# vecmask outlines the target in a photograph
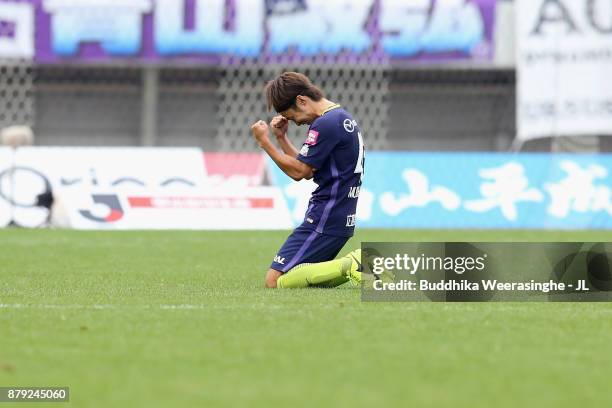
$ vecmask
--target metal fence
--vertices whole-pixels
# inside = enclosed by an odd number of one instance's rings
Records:
[[[426,68],[361,65],[318,64],[314,63],[294,66],[270,66],[252,61],[234,62],[220,66],[148,67],[126,66],[34,66],[17,62],[0,64],[0,125],[27,124],[34,128],[36,145],[127,146],[197,146],[209,151],[253,151],[257,149],[249,134],[249,125],[259,118],[270,119],[272,113],[266,111],[263,89],[266,82],[284,70],[297,70],[306,74],[325,91],[329,98],[340,103],[353,113],[363,128],[368,148],[373,150],[454,151],[509,151],[515,135],[515,71],[510,68],[450,67],[430,67]],[[546,139],[529,142],[521,150],[610,151],[610,138],[602,138],[559,139],[553,144]],[[303,131],[294,127],[289,135],[297,142],[303,137]]]

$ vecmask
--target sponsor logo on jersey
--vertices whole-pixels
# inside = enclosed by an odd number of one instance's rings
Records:
[[[346,228],[347,227],[354,227],[355,225],[356,218],[356,214],[354,214],[347,216]]]
[[[285,258],[278,255],[277,254],[274,258],[274,262],[279,264],[284,265],[285,263]]]
[[[348,198],[358,198],[360,193],[360,186],[355,186],[357,187],[351,187],[348,194]]]
[[[315,145],[317,142],[317,141],[319,134],[320,133],[314,130],[310,130],[308,134],[308,136],[305,142],[305,144],[311,145]]]
[[[352,133],[355,129],[357,127],[357,123],[355,120],[351,120],[347,118],[347,119],[344,120],[343,124],[344,128],[347,132]]]
[[[299,153],[303,156],[306,157],[308,154],[309,150],[309,146],[306,144],[304,144]]]

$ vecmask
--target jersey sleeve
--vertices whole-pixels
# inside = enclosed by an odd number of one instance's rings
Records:
[[[326,122],[314,124],[309,130],[308,135],[297,157],[297,159],[316,169],[321,168],[330,155],[333,150],[339,142],[338,133],[334,126],[332,121],[324,121]]]

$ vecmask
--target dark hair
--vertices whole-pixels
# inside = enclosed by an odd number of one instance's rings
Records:
[[[282,112],[290,108],[295,105],[296,97],[299,95],[306,96],[315,101],[320,101],[324,96],[321,90],[311,83],[308,77],[302,74],[295,72],[285,72],[277,78],[267,83],[265,89],[268,111],[272,106],[278,112]]]

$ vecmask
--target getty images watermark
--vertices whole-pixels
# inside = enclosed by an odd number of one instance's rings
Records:
[[[458,242],[400,243],[364,242],[362,246],[362,262],[364,266],[362,285],[362,300],[368,301],[612,301],[612,243],[462,243]]]

